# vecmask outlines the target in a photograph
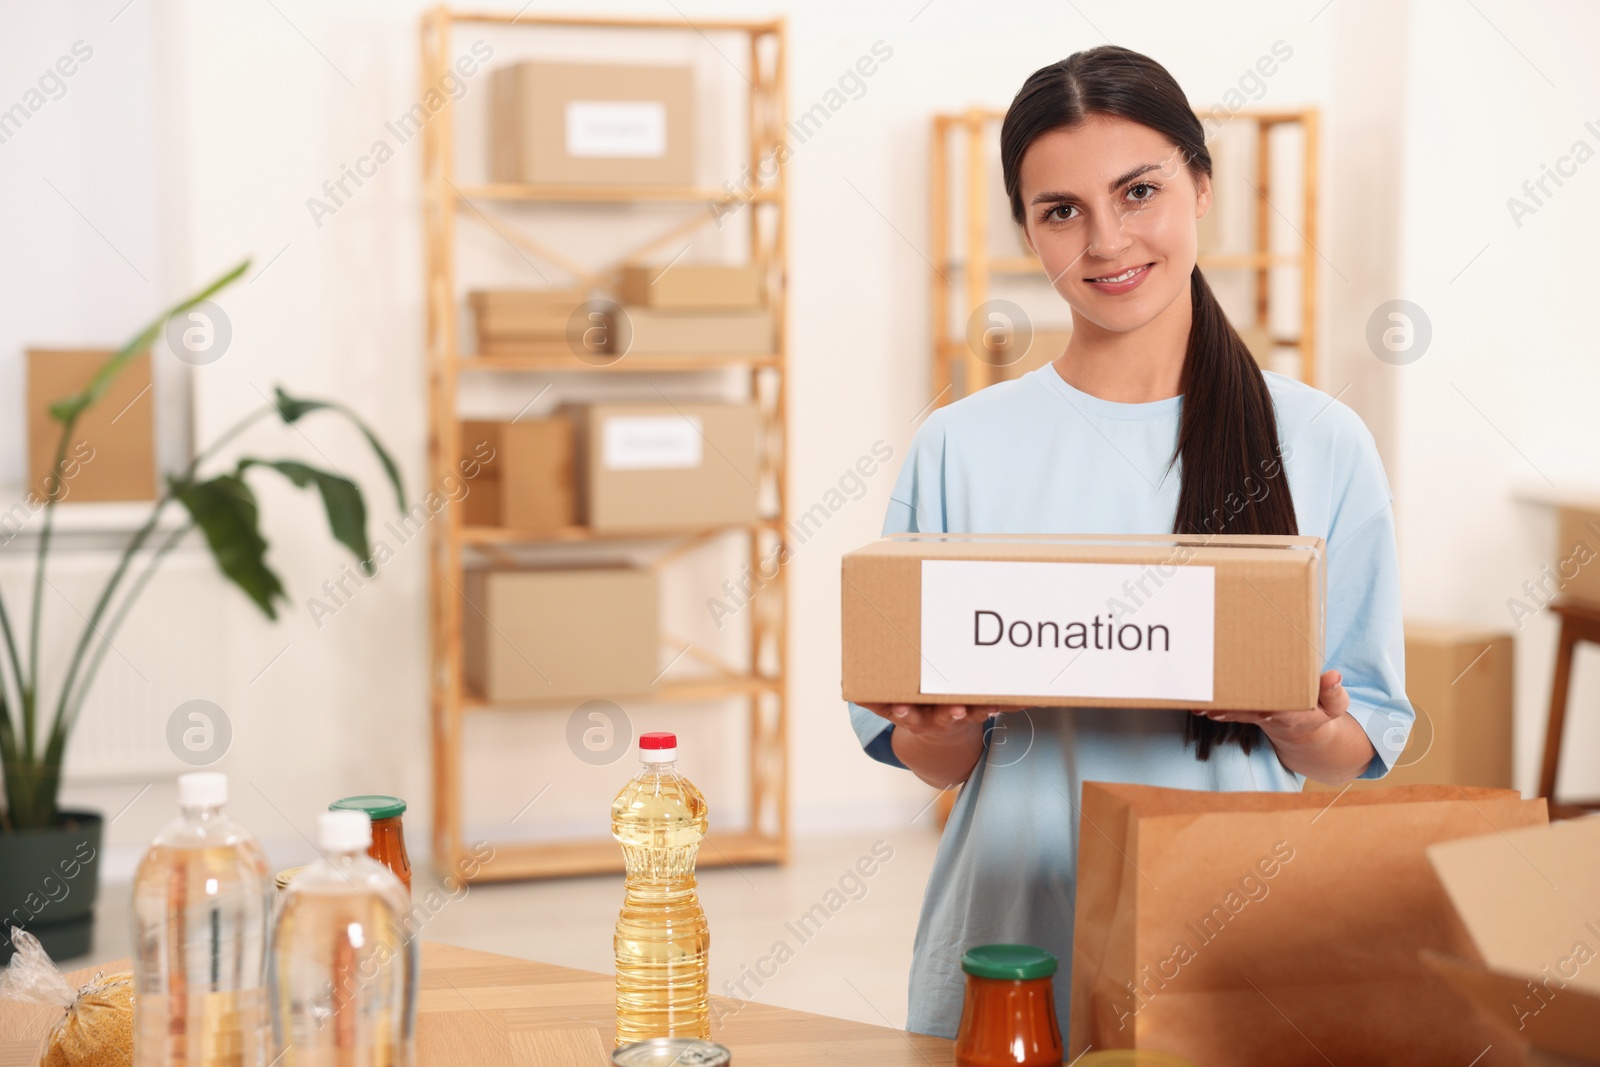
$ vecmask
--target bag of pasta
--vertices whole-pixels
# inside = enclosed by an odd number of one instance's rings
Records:
[[[0,997],[64,1010],[46,1035],[40,1053],[40,1067],[131,1067],[133,1039],[133,977],[130,971],[106,975],[102,971],[81,988],[74,988],[54,965],[36,937],[21,929],[11,931],[15,955],[6,970],[0,974]]]

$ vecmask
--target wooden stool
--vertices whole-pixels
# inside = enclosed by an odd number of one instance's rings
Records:
[[[1579,641],[1587,641],[1600,645],[1600,605],[1567,599],[1551,602],[1549,608],[1560,616],[1561,623],[1539,790],[1539,795],[1546,798],[1552,819],[1575,817],[1600,808],[1600,800],[1561,802],[1556,801],[1556,787],[1574,648]]]

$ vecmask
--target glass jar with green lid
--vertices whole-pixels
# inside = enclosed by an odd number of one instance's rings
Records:
[[[1058,969],[1057,959],[1047,951],[1032,946],[1013,944],[975,946],[963,954],[961,964],[966,976],[965,998],[955,1046],[957,1067],[1059,1067],[1065,1054],[1055,1007],[1052,977]]]
[[[367,813],[372,820],[372,840],[367,855],[388,867],[401,881],[409,894],[411,890],[411,868],[404,841],[402,818],[407,806],[403,799],[385,795],[358,795],[340,799],[329,805],[329,810],[353,810]]]

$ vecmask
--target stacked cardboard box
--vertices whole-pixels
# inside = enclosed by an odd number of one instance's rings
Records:
[[[474,318],[478,354],[483,355],[565,355],[573,353],[575,344],[595,352],[610,352],[611,334],[610,319],[602,314],[598,332],[589,331],[590,323],[578,313],[586,300],[585,292],[577,289],[525,289],[521,290],[481,290],[470,292],[468,299]]]
[[[1368,788],[1407,784],[1444,784],[1512,788],[1512,761],[1514,690],[1514,638],[1508,633],[1469,625],[1408,620],[1405,625],[1406,695],[1416,714],[1404,750],[1389,773],[1380,779],[1356,780],[1351,787]],[[1402,708],[1378,708],[1379,725],[1391,729],[1403,729],[1406,719]],[[1307,781],[1306,790],[1344,789]]]
[[[618,329],[621,344],[629,354],[641,356],[691,354],[716,355],[761,355],[773,352],[773,322],[766,310],[705,312],[661,311],[650,308],[628,307]]]
[[[618,325],[620,342],[626,352],[640,354],[765,354],[774,351],[773,319],[764,306],[760,271],[753,265],[672,264],[665,266],[625,266],[620,273],[617,286],[625,311]]]
[[[466,525],[498,527],[531,533],[549,533],[578,522],[574,481],[574,433],[571,419],[559,417],[508,422],[468,421],[461,424],[461,455],[479,459],[478,474],[472,479],[465,501]]]
[[[713,310],[758,310],[763,304],[760,273],[754,265],[676,264],[662,266],[630,265],[621,269],[619,277],[619,294],[623,303],[640,307],[696,311]]]
[[[573,409],[578,424],[577,449],[580,474],[580,513],[584,522],[596,532],[709,527],[750,523],[758,517],[758,413],[754,405],[677,402],[661,404],[595,404]]]
[[[80,416],[65,454],[64,475],[57,500],[76,502],[149,500],[155,497],[156,479],[152,369],[148,351],[130,360],[97,403]],[[29,490],[41,499],[47,498],[63,425],[48,414],[52,404],[80,392],[115,353],[109,349],[75,350],[36,349],[27,352],[27,425]]]
[[[490,126],[490,175],[495,182],[539,184],[646,186],[691,186],[694,182],[694,118],[692,69],[687,66],[577,64],[530,61],[496,69],[491,73]]]
[[[533,701],[614,693],[648,692],[659,670],[658,585],[653,570],[623,565],[601,567],[565,567],[467,571],[463,617],[465,677],[472,692],[489,701]]]
[[[1316,537],[1231,536],[1206,539],[1164,535],[1095,535],[897,534],[845,555],[842,567],[843,697],[853,702],[885,702],[1279,710],[1306,709],[1316,705],[1323,651],[1325,582],[1324,543]]]
[[[1020,354],[1016,353],[1011,345],[1002,345],[987,357],[993,364],[992,378],[994,382],[1014,379],[1054,361],[1064,351],[1071,336],[1071,329],[1034,329],[1029,337],[1026,350]]]

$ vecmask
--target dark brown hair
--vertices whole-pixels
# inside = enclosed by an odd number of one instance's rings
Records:
[[[1176,448],[1169,467],[1181,459],[1181,486],[1173,529],[1175,534],[1297,534],[1299,525],[1279,454],[1276,420],[1266,379],[1243,341],[1230,324],[1197,265],[1189,277],[1192,321],[1180,383],[1183,400]],[[1004,182],[1015,222],[1027,225],[1020,189],[1020,169],[1025,152],[1034,140],[1049,131],[1078,125],[1091,115],[1114,116],[1141,124],[1162,135],[1178,150],[1192,177],[1211,176],[1212,166],[1203,128],[1177,83],[1160,63],[1125,48],[1107,45],[1081,51],[1036,71],[1024,82],[1003,119],[1000,145]],[[1247,753],[1265,738],[1258,726],[1186,715],[1186,743],[1194,742],[1198,759],[1207,761],[1215,744],[1237,744]]]

